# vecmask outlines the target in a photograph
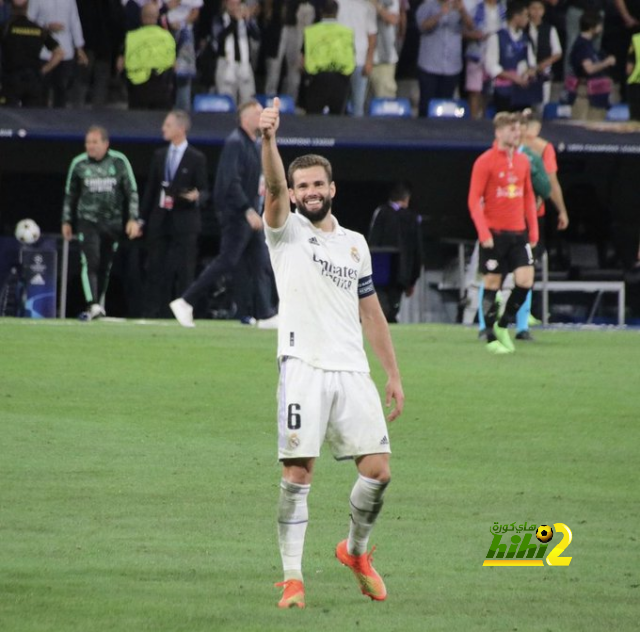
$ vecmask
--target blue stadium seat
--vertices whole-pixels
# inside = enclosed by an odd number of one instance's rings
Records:
[[[369,108],[369,116],[396,117],[412,117],[412,110],[410,101],[406,98],[373,98],[370,103]]]
[[[195,94],[193,101],[193,112],[207,112],[232,113],[236,111],[236,106],[233,99],[230,95],[218,94],[211,94],[206,93],[202,94]]]
[[[431,99],[429,102],[427,116],[433,118],[469,118],[470,114],[468,103],[464,100],[460,99]]]
[[[290,95],[277,95],[280,99],[280,113],[285,114],[295,114],[295,101]],[[255,98],[263,107],[270,107],[273,102],[274,96],[269,96],[262,94],[257,94]]]
[[[606,116],[606,120],[609,121],[624,122],[630,120],[630,115],[629,108],[628,104],[622,103],[611,106],[608,110]]]
[[[556,102],[549,102],[544,105],[542,118],[545,120],[566,119],[570,119],[572,114],[572,107],[568,104],[563,104]]]

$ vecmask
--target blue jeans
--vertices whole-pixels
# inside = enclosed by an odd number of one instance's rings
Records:
[[[351,101],[353,113],[353,116],[360,117],[364,116],[364,107],[368,85],[369,78],[363,75],[363,66],[357,66],[351,76]]]
[[[176,86],[175,107],[187,111],[187,112],[191,110],[191,93],[192,79],[189,77],[176,77]]]

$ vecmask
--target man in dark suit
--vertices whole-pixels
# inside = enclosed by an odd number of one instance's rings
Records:
[[[420,275],[422,258],[421,251],[419,216],[409,209],[411,190],[407,183],[398,183],[392,187],[388,201],[377,208],[374,212],[371,223],[368,240],[372,254],[374,270],[374,284],[384,313],[389,323],[396,323],[403,292],[408,297],[412,296],[415,284]]]
[[[261,161],[257,144],[261,106],[256,100],[251,99],[239,106],[238,115],[239,125],[227,138],[218,163],[213,195],[214,205],[221,218],[222,235],[219,255],[200,275],[196,281],[177,299],[169,305],[175,317],[184,327],[194,327],[193,308],[216,284],[223,276],[234,275],[234,296],[237,306],[237,315],[244,324],[256,324],[262,328],[273,328],[277,325],[271,292],[272,284],[270,264],[263,231],[263,223],[259,211],[259,186],[261,171]]]
[[[202,153],[188,144],[187,135],[190,125],[189,114],[180,110],[172,110],[165,119],[162,128],[163,138],[171,144],[167,147],[156,151],[153,157],[141,209],[147,248],[147,282],[145,302],[145,317],[155,317],[170,316],[167,305],[171,299],[182,294],[194,279],[198,236],[201,230],[200,208],[206,196],[207,184],[206,158]]]

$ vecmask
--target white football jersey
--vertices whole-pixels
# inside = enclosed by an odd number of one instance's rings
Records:
[[[265,232],[279,295],[278,357],[290,356],[299,358],[312,366],[325,370],[370,372],[368,362],[363,346],[363,337],[359,313],[359,300],[374,293],[371,258],[367,243],[361,234],[342,228],[333,216],[334,230],[329,233],[316,228],[309,220],[296,212],[290,214],[284,226],[274,230],[265,224]]]

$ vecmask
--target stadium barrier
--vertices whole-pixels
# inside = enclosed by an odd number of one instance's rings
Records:
[[[548,256],[545,251],[542,258],[542,282],[539,289],[542,293],[542,320],[543,326],[548,325],[549,305],[549,292],[573,292],[596,293],[596,296],[587,319],[587,324],[591,323],[599,306],[603,293],[608,292],[618,293],[618,326],[625,326],[625,306],[626,298],[624,281],[601,281],[597,280],[587,281],[549,281]]]

